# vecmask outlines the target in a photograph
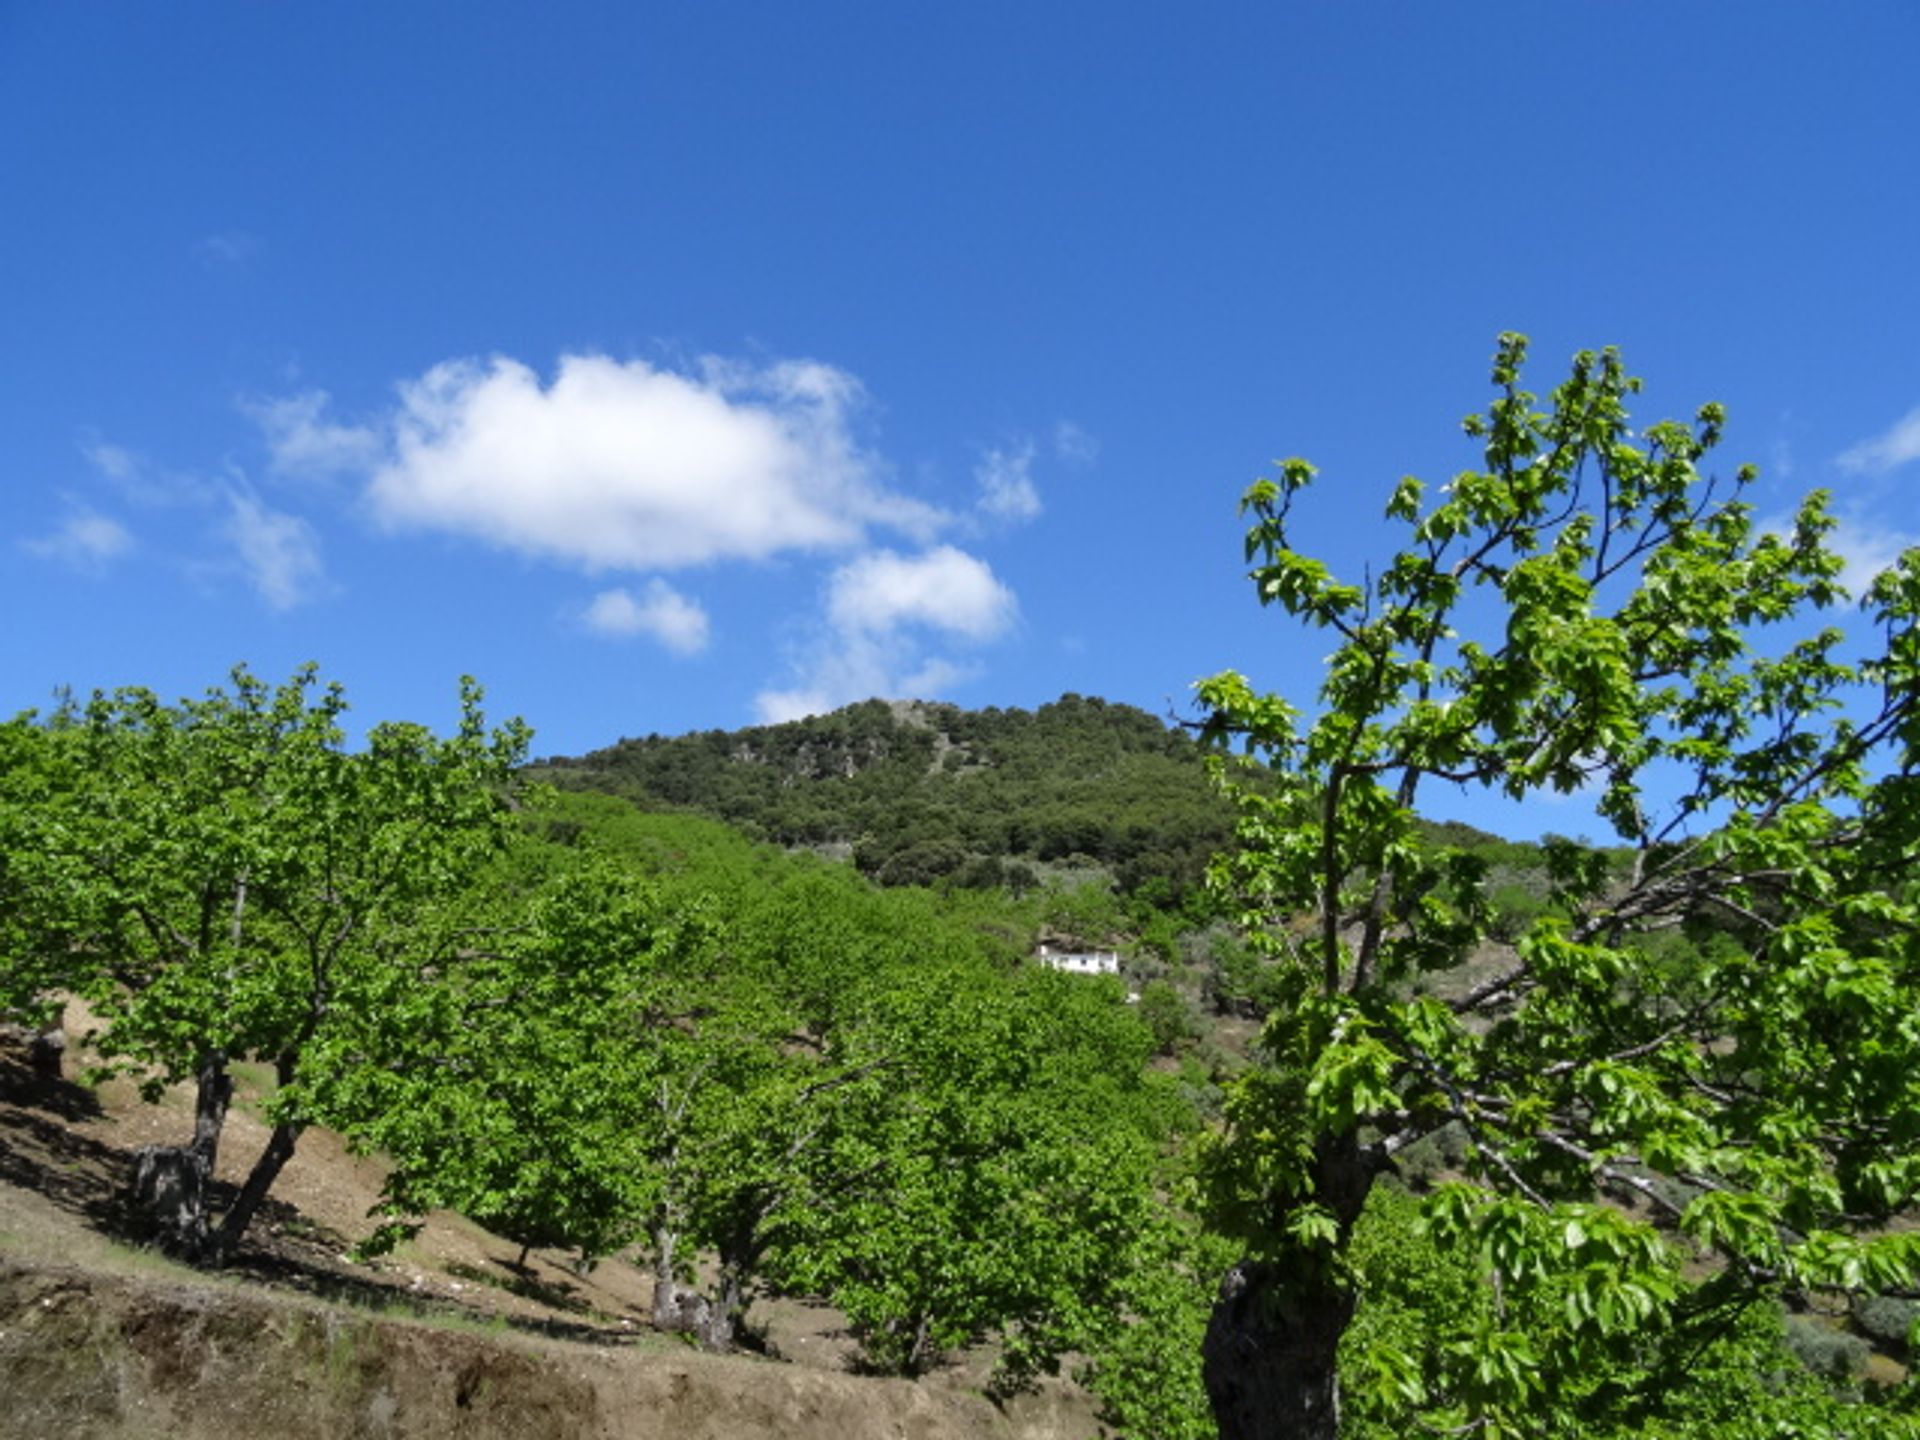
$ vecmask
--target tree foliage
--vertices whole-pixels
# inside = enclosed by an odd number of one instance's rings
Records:
[[[1002,1346],[1001,1384],[1017,1385],[1087,1340],[1118,1301],[1114,1283],[1137,1230],[1149,1222],[1157,1150],[1180,1114],[1177,1099],[1145,1069],[1149,1039],[1116,986],[1008,964],[1002,947],[924,892],[880,891],[846,868],[748,845],[705,822],[576,795],[536,819],[531,834],[565,834],[565,846],[538,841],[511,867],[515,882],[479,905],[460,964],[431,994],[434,1064],[363,1068],[348,1128],[393,1162],[388,1205],[395,1218],[450,1205],[526,1243],[563,1246],[591,1258],[635,1246],[654,1263],[656,1323],[722,1350],[752,1339],[751,1305],[768,1291],[824,1297],[846,1313],[870,1369],[920,1374],[953,1350],[990,1338]]]
[[[194,1140],[174,1154],[176,1209],[164,1222],[168,1242],[191,1257],[219,1261],[233,1248],[308,1123],[325,1119],[333,1091],[368,1057],[408,1047],[413,998],[437,965],[432,914],[475,876],[509,831],[504,794],[528,738],[518,722],[487,731],[474,684],[463,685],[461,725],[445,740],[416,724],[376,724],[359,750],[348,749],[341,725],[346,696],[307,667],[276,688],[237,668],[230,687],[172,705],[139,688],[97,694],[46,719],[14,721],[0,815],[10,843],[9,884],[18,888],[7,937],[15,982],[82,993],[100,1021],[99,1050],[114,1063],[137,1070],[149,1092],[186,1079],[197,1088]],[[268,1107],[274,1133],[217,1230],[207,1230],[200,1194],[212,1173],[232,1087],[230,1065],[246,1057],[271,1063],[279,1083]]]
[[[1525,341],[1502,336],[1493,368],[1494,403],[1464,423],[1481,457],[1434,496],[1409,476],[1386,504],[1403,545],[1356,584],[1294,547],[1295,507],[1315,472],[1295,459],[1245,494],[1256,597],[1335,641],[1316,705],[1301,706],[1227,672],[1199,685],[1215,743],[1239,742],[1271,767],[1255,785],[1225,758],[1219,769],[1238,810],[1238,845],[1215,874],[1287,981],[1262,1040],[1266,1062],[1239,1084],[1207,1168],[1215,1218],[1247,1248],[1223,1287],[1208,1340],[1208,1383],[1225,1435],[1331,1435],[1338,1416],[1335,1352],[1353,1314],[1350,1246],[1368,1195],[1399,1149],[1445,1125],[1465,1133],[1465,1174],[1427,1202],[1433,1231],[1474,1254],[1505,1300],[1450,1358],[1379,1348],[1355,1383],[1417,1414],[1495,1434],[1527,1434],[1550,1386],[1632,1374],[1639,1390],[1675,1380],[1664,1359],[1766,1296],[1913,1285],[1920,1243],[1890,1222],[1920,1187],[1920,908],[1915,886],[1920,556],[1909,551],[1865,597],[1871,653],[1851,660],[1830,514],[1816,493],[1779,532],[1755,523],[1745,468],[1723,483],[1701,470],[1724,422],[1718,406],[1635,430],[1626,403],[1639,388],[1612,351],[1580,354],[1545,408],[1520,386]],[[1626,865],[1571,842],[1548,847],[1552,885],[1536,913],[1506,918],[1514,944],[1496,951],[1486,860],[1416,824],[1413,806],[1437,784],[1588,798],[1628,852]],[[1550,1356],[1520,1318],[1547,1302],[1562,1319]],[[1505,958],[1450,985],[1470,959]]]
[[[1229,837],[1230,813],[1206,783],[1201,753],[1189,737],[1134,707],[1069,694],[1034,711],[870,700],[824,715],[773,726],[628,740],[576,760],[550,760],[545,771],[559,784],[607,789],[652,807],[678,806],[716,817],[783,846],[846,844],[861,871],[887,885],[1031,886],[1034,866],[1071,863],[1102,866],[1128,892],[1158,880],[1176,900],[1199,888],[1206,860]]]

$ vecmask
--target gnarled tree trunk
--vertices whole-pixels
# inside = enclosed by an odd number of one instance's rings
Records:
[[[1203,1344],[1203,1374],[1222,1440],[1335,1440],[1339,1427],[1338,1346],[1355,1311],[1356,1297],[1323,1256],[1303,1256],[1296,1265],[1246,1259],[1232,1267],[1222,1281]],[[1343,1248],[1380,1165],[1348,1135],[1323,1141],[1316,1154],[1314,1201],[1332,1214],[1339,1228],[1339,1246]]]
[[[654,1286],[651,1311],[652,1322],[658,1330],[675,1333],[690,1333],[704,1340],[711,1309],[709,1301],[696,1291],[679,1283],[676,1271],[676,1255],[679,1235],[677,1230],[668,1225],[656,1224],[653,1231],[654,1265]]]
[[[63,1027],[57,1022],[38,1031],[28,1043],[27,1057],[30,1070],[42,1080],[55,1081],[62,1079],[63,1060],[68,1042]]]
[[[1336,1360],[1339,1342],[1353,1314],[1354,1296],[1330,1278],[1288,1276],[1272,1263],[1243,1261],[1227,1272],[1212,1313],[1203,1346],[1203,1374],[1223,1440],[1336,1440],[1339,1423],[1339,1389]]]
[[[145,1212],[150,1232],[165,1251],[196,1265],[221,1266],[230,1258],[271,1186],[293,1154],[304,1124],[285,1121],[276,1126],[238,1194],[216,1228],[209,1225],[206,1202],[233,1088],[224,1053],[215,1051],[202,1058],[197,1083],[194,1137],[185,1147],[146,1146],[137,1153],[133,1188],[136,1204]],[[276,1065],[278,1083],[284,1088],[294,1080],[292,1056],[281,1056]]]
[[[747,1288],[748,1269],[736,1261],[730,1261],[723,1250],[715,1296],[700,1332],[702,1348],[715,1353],[729,1353],[735,1348],[749,1299]]]
[[[168,1253],[195,1264],[207,1255],[210,1237],[206,1211],[206,1192],[216,1164],[220,1140],[233,1089],[224,1051],[214,1049],[201,1056],[197,1069],[194,1135],[186,1146],[144,1146],[136,1153],[132,1189],[135,1206],[142,1212],[148,1234]]]

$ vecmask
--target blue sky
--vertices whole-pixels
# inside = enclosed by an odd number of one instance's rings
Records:
[[[1401,473],[1441,480],[1473,460],[1456,421],[1481,403],[1495,333],[1529,332],[1542,391],[1575,349],[1615,343],[1647,384],[1644,419],[1727,403],[1726,464],[1758,462],[1763,510],[1831,486],[1863,571],[1920,535],[1920,10],[1909,3],[1616,5],[620,4],[0,4],[0,708],[42,705],[57,685],[199,692],[242,659],[272,678],[311,658],[346,684],[359,716],[449,721],[461,672],[536,726],[540,753],[577,753],[626,735],[733,726],[887,692],[1029,707],[1071,690],[1174,711],[1195,678],[1229,666],[1301,694],[1326,646],[1252,605],[1241,571],[1236,496],[1279,455],[1307,455],[1325,477],[1302,542],[1352,573],[1383,546],[1378,510]]]

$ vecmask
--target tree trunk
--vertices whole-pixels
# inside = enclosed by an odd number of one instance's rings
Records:
[[[58,1022],[37,1032],[29,1043],[27,1052],[29,1068],[35,1076],[42,1080],[55,1081],[62,1079],[62,1064],[68,1041],[63,1028]]]
[[[1353,1315],[1354,1296],[1330,1278],[1303,1283],[1273,1264],[1243,1261],[1227,1272],[1212,1313],[1203,1346],[1203,1373],[1222,1440],[1335,1440],[1339,1426],[1339,1392],[1336,1357],[1339,1341]]]
[[[146,1236],[167,1253],[188,1262],[196,1262],[205,1249],[207,1234],[205,1206],[206,1170],[192,1147],[149,1145],[136,1150],[131,1186],[132,1198]]]
[[[716,1293],[700,1335],[702,1348],[714,1353],[729,1353],[735,1348],[749,1299],[747,1292],[748,1266],[731,1259],[723,1251]]]
[[[692,1334],[703,1338],[711,1308],[705,1297],[679,1283],[675,1263],[679,1232],[667,1224],[656,1224],[653,1229],[654,1261],[654,1287],[651,1312],[653,1325],[663,1332]]]
[[[198,1065],[193,1139],[185,1146],[144,1146],[136,1154],[132,1189],[136,1206],[144,1213],[147,1232],[167,1253],[196,1264],[208,1254],[209,1234],[206,1212],[206,1191],[217,1161],[218,1148],[233,1089],[224,1051],[214,1050],[201,1055]]]
[[[216,1167],[218,1148],[233,1091],[233,1080],[227,1069],[225,1051],[215,1050],[201,1057],[197,1075],[194,1137],[188,1148],[199,1158],[205,1176],[211,1177]]]
[[[286,1163],[294,1153],[298,1138],[304,1127],[304,1122],[288,1121],[276,1125],[265,1148],[255,1163],[233,1204],[228,1209],[206,1249],[205,1261],[215,1267],[224,1265],[234,1252],[258,1208]],[[277,1082],[281,1089],[291,1084],[294,1077],[293,1057],[282,1055],[276,1063]],[[226,1091],[231,1094],[231,1085],[229,1080]]]
[[[215,1266],[224,1265],[231,1256],[277,1176],[294,1153],[298,1137],[304,1126],[293,1122],[283,1122],[275,1127],[267,1145],[255,1163],[234,1203],[226,1212],[217,1231],[211,1238],[206,1257],[207,1262]]]
[[[1356,1297],[1324,1256],[1302,1256],[1293,1264],[1244,1260],[1232,1267],[1222,1281],[1203,1344],[1203,1374],[1222,1440],[1335,1440],[1339,1427],[1338,1345],[1354,1313]],[[1343,1250],[1379,1167],[1348,1136],[1323,1141],[1316,1154],[1314,1200],[1332,1213],[1339,1227],[1338,1249]]]

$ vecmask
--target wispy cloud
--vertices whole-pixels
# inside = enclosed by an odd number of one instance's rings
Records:
[[[335,423],[326,417],[331,400],[326,392],[317,390],[277,399],[243,399],[240,407],[260,425],[269,448],[272,469],[279,474],[312,478],[369,472],[382,461],[386,449],[378,432],[370,427]]]
[[[156,464],[151,457],[131,448],[90,433],[80,437],[77,448],[89,467],[124,504],[144,510],[164,509],[219,504],[225,496],[223,490],[203,477]]]
[[[638,600],[628,589],[617,588],[599,592],[582,616],[589,629],[610,637],[649,636],[676,654],[689,655],[697,653],[708,645],[710,627],[708,615],[699,604],[657,577],[651,580]]]
[[[133,479],[140,470],[138,458],[126,448],[101,441],[89,441],[81,445],[82,454],[100,474],[111,480],[122,481]]]
[[[1869,522],[1859,516],[1843,516],[1829,538],[1832,546],[1845,562],[1840,581],[1856,599],[1864,596],[1875,577],[1892,566],[1904,552],[1920,544],[1920,535]]]
[[[978,504],[981,510],[994,518],[1010,521],[1026,521],[1038,516],[1042,509],[1040,497],[1030,475],[1036,450],[1030,441],[1013,447],[988,450],[974,470],[980,493]]]
[[[244,230],[233,229],[203,235],[194,242],[193,249],[195,255],[205,267],[214,268],[239,266],[252,259],[262,248],[258,237]]]
[[[1920,458],[1920,406],[1909,412],[1886,431],[1851,447],[1836,458],[1835,464],[1841,471],[1879,476]]]
[[[23,547],[31,553],[89,573],[98,573],[110,562],[128,552],[133,546],[132,536],[122,524],[89,508],[76,505],[60,526],[50,535],[23,541]]]
[[[1063,419],[1056,423],[1053,436],[1054,455],[1067,463],[1084,466],[1093,464],[1098,459],[1099,445],[1094,436],[1072,421]]]
[[[796,683],[787,688],[763,691],[756,699],[756,712],[767,723],[820,713],[870,696],[928,698],[970,675],[971,668],[948,657],[926,654],[928,638],[980,645],[1003,634],[1017,618],[1017,600],[983,560],[945,545],[908,557],[885,549],[862,555],[837,570],[828,583],[824,630],[796,665]]]
[[[709,359],[688,374],[595,356],[564,356],[550,385],[524,364],[505,358],[444,363],[401,387],[401,402],[386,428],[390,446],[371,476],[367,496],[376,517],[389,528],[448,531],[587,569],[663,570],[727,559],[762,559],[784,552],[850,548],[878,525],[924,540],[948,520],[936,509],[888,490],[852,430],[862,391],[853,378],[828,366],[802,360],[755,366]]]
[[[836,644],[821,650],[806,664],[804,680],[790,688],[765,690],[755,697],[755,716],[761,723],[774,724],[824,713],[866,698],[931,698],[972,676],[974,669],[944,657],[920,657],[896,638],[841,636]]]
[[[236,490],[228,493],[228,515],[220,531],[233,546],[254,587],[272,610],[285,611],[314,596],[324,575],[317,535],[309,523],[298,516],[270,509],[253,496]]]

